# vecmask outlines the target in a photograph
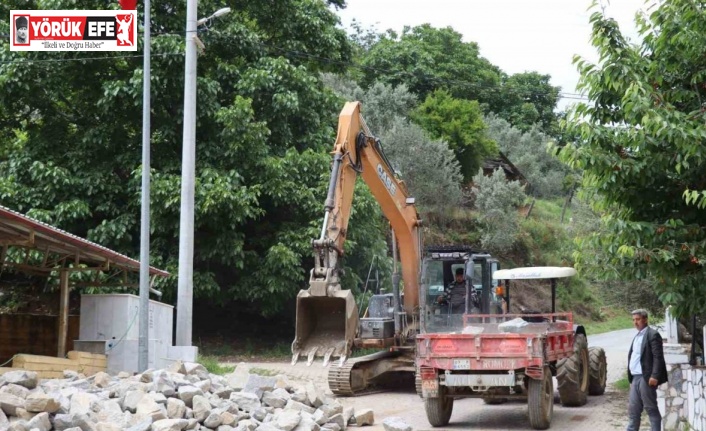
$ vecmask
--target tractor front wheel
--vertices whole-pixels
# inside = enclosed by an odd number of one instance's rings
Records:
[[[589,360],[587,343],[585,335],[581,334],[576,334],[574,340],[574,352],[570,357],[559,360],[557,366],[557,374],[558,388],[562,405],[571,407],[582,406],[586,404],[587,400],[589,381]]]
[[[607,366],[606,355],[604,349],[600,347],[589,347],[589,362],[590,366],[589,373],[589,386],[588,391],[589,395],[602,395],[605,391],[607,376]]]

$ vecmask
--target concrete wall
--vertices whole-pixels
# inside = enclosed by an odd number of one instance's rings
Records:
[[[669,381],[658,388],[658,405],[663,418],[663,431],[683,430],[706,431],[706,367],[699,365],[693,366],[689,365],[689,345],[682,345],[677,343],[676,334],[676,321],[672,318],[667,310],[665,317],[665,324],[667,332],[667,341],[664,345],[664,349]],[[706,326],[703,333],[706,334]],[[704,341],[706,346],[706,336]]]
[[[669,379],[668,385],[663,385],[658,392],[658,402],[663,418],[663,427],[664,431],[683,430],[706,431],[706,381],[704,377],[706,373],[706,367],[700,366],[693,367],[688,364],[680,364],[668,365]]]

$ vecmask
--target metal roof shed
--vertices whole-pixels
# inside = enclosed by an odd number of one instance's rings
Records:
[[[58,356],[63,357],[66,352],[66,345],[68,314],[69,282],[69,273],[95,271],[96,275],[102,274],[102,278],[95,277],[93,281],[85,281],[74,285],[81,286],[111,286],[138,287],[137,283],[130,280],[130,275],[139,274],[139,261],[77,236],[4,207],[0,205],[0,262],[3,268],[8,267],[24,273],[48,276],[52,273],[59,272],[60,278],[60,297],[58,335]],[[157,276],[169,276],[168,272],[150,266],[150,274],[153,278]],[[161,293],[150,288],[151,292],[161,295]]]

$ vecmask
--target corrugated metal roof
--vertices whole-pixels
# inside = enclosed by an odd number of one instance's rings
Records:
[[[100,245],[14,211],[0,205],[0,239],[3,244],[29,246],[47,252],[73,255],[81,262],[87,263],[102,264],[108,263],[132,271],[139,272],[140,262]],[[169,273],[158,268],[150,267],[150,275],[168,276]]]

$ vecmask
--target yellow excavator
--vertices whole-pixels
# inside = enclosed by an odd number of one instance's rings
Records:
[[[415,338],[426,319],[439,320],[439,314],[447,311],[437,306],[437,298],[443,293],[445,284],[453,282],[453,272],[460,267],[466,271],[466,298],[475,297],[475,290],[482,294],[485,313],[491,305],[490,286],[490,273],[499,267],[497,261],[488,255],[462,247],[445,247],[428,249],[422,260],[421,222],[413,200],[403,182],[397,178],[382,149],[380,141],[373,136],[363,119],[360,102],[347,102],[340,113],[329,186],[324,207],[325,213],[320,237],[312,241],[315,257],[315,267],[311,270],[309,289],[300,291],[297,297],[296,332],[292,347],[292,365],[305,355],[309,366],[319,356],[326,367],[333,357],[339,360],[328,369],[329,388],[337,395],[355,395],[369,389],[391,372],[415,372],[414,358]],[[368,305],[366,315],[361,318],[352,291],[340,288],[340,261],[343,255],[355,185],[358,176],[362,177],[380,206],[392,229],[393,269],[391,293],[373,295]],[[438,283],[420,288],[421,273],[427,269],[437,275]],[[373,348],[381,350],[371,355],[348,359],[353,348]],[[400,276],[397,266],[398,257],[402,268],[403,291],[399,288]],[[473,306],[467,298],[463,313]],[[471,279],[475,270],[476,282]]]

